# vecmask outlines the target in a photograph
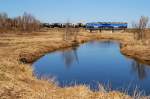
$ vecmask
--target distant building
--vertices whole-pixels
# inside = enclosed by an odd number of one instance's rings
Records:
[[[95,23],[87,23],[86,25],[86,29],[91,30],[97,30],[110,29],[126,29],[128,26],[128,24],[124,22],[97,22]]]

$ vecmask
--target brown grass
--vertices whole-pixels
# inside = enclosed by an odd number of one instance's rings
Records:
[[[35,77],[33,75],[32,68],[30,63],[46,53],[49,52],[64,48],[74,46],[73,42],[68,42],[62,41],[63,31],[62,33],[63,30],[58,31],[56,30],[46,30],[45,32],[41,32],[29,34],[25,34],[19,35],[21,34],[13,33],[1,34],[0,41],[0,98],[3,99],[20,99],[18,98],[25,99],[131,99],[131,97],[122,93],[113,91],[109,92],[101,91],[96,92],[92,92],[87,86],[82,85],[63,88],[58,87],[56,83],[50,80],[39,80]],[[95,33],[91,34],[86,32],[82,30],[79,34],[78,38],[78,42],[83,43],[92,40],[105,39],[109,39],[118,40],[123,43],[125,47],[122,47],[122,51],[125,52],[124,50],[128,48],[130,48],[130,44],[129,44],[132,40],[133,37],[131,33],[123,33],[117,32],[113,34],[111,33],[107,33],[105,30],[104,33]],[[21,62],[22,61],[29,64],[25,64]],[[134,50],[132,49],[128,49],[132,51]],[[146,50],[143,46],[142,48]],[[135,48],[134,51],[136,51]],[[136,49],[136,44],[135,47]]]

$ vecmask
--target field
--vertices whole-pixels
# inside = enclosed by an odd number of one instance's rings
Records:
[[[62,88],[58,87],[56,82],[52,80],[54,79],[43,78],[39,80],[33,75],[32,68],[32,62],[39,58],[46,53],[65,48],[74,46],[74,42],[70,41],[63,41],[62,37],[64,32],[64,30],[60,29],[43,29],[43,30],[39,32],[25,33],[21,33],[21,34],[16,32],[6,33],[0,34],[0,90],[0,98],[3,99],[19,99],[17,98],[26,99],[130,99],[137,96],[130,97],[132,96],[129,96],[124,93],[114,91],[106,92],[104,88],[100,88],[100,91],[96,92],[92,92],[87,86],[83,85]],[[134,41],[132,33],[125,32],[121,31],[117,31],[113,33],[109,31],[104,31],[101,33],[90,33],[84,30],[80,30],[79,34],[77,38],[77,42],[80,44],[91,40],[98,40],[105,39],[118,40],[121,44],[121,52],[129,56],[148,64],[150,63],[150,47],[146,45],[150,44],[149,43],[149,39],[144,42],[141,43],[140,41]],[[140,97],[144,99],[146,99],[149,97]]]

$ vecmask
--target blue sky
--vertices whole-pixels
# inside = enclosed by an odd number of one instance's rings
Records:
[[[65,22],[68,20],[72,22],[87,22],[106,21],[123,21],[131,23],[133,21],[138,19],[141,15],[148,16],[150,17],[150,0],[0,0],[0,12],[5,12],[9,14],[12,17],[16,16],[21,15],[25,12],[28,12],[32,14],[42,21],[45,22]]]

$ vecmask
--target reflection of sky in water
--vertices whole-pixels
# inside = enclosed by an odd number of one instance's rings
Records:
[[[57,81],[59,82],[60,86],[69,85],[71,85],[75,83],[80,84],[84,84],[82,83],[89,85],[93,89],[97,89],[97,83],[105,84],[106,86],[109,82],[109,86],[113,89],[117,89],[121,90],[123,88],[124,90],[128,90],[130,91],[137,86],[140,89],[144,89],[148,95],[149,93],[150,95],[150,85],[149,87],[150,81],[150,67],[139,63],[122,55],[119,48],[119,43],[118,43],[114,41],[91,41],[93,42],[86,43],[77,48],[68,49],[61,51],[57,51],[46,55],[40,59],[36,61],[33,65],[35,74],[39,77],[50,76],[55,76]]]

